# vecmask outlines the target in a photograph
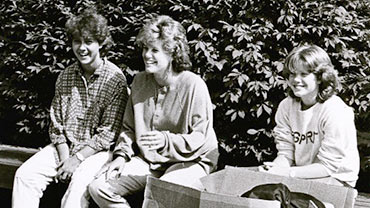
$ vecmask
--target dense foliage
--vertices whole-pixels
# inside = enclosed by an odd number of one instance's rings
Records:
[[[31,147],[39,147],[47,144],[48,110],[53,94],[55,80],[59,72],[74,61],[70,45],[67,41],[64,26],[66,20],[71,14],[75,14],[88,6],[95,5],[100,13],[108,18],[115,44],[108,56],[110,60],[120,66],[127,65],[131,69],[125,71],[130,83],[136,72],[142,70],[143,66],[138,49],[134,44],[135,37],[144,19],[153,13],[169,15],[182,23],[187,30],[192,52],[193,70],[205,79],[209,88],[214,106],[214,123],[220,143],[221,156],[220,167],[226,164],[242,166],[254,165],[274,157],[275,151],[271,133],[274,123],[273,117],[278,104],[284,97],[287,86],[282,77],[282,64],[285,57],[292,48],[303,43],[314,43],[325,49],[329,54],[344,83],[339,95],[355,109],[357,128],[367,132],[370,119],[370,59],[369,52],[370,20],[368,10],[370,2],[361,0],[323,0],[319,1],[303,0],[299,1],[289,0],[112,0],[89,1],[45,0],[3,0],[0,5],[0,142]]]

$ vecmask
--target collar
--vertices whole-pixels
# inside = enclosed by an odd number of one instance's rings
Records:
[[[103,71],[104,73],[106,67],[105,66],[107,62],[107,58],[105,57],[104,56],[102,64],[96,69],[92,75],[93,76],[98,76],[102,74],[103,74]],[[76,74],[82,75],[83,73],[83,69],[80,64],[81,63],[77,62],[72,66],[73,68],[73,72],[74,70]]]
[[[149,78],[153,83],[154,87],[159,90],[160,89],[164,90],[166,92],[169,90],[175,90],[179,88],[181,84],[179,83],[183,83],[181,81],[184,73],[182,72],[180,72],[179,76],[176,82],[171,84],[172,85],[167,85],[163,86],[159,85],[156,81],[153,74],[149,73],[148,73],[144,71],[144,72]]]

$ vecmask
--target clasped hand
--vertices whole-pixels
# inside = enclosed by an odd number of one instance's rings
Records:
[[[57,173],[54,179],[57,184],[59,181],[64,182],[69,182],[74,172],[77,168],[81,162],[74,156],[73,156],[71,157],[70,157],[61,162],[57,168]]]
[[[121,157],[122,156],[117,156],[115,159],[108,163],[103,166],[100,171],[96,174],[95,178],[99,178],[102,174],[105,174],[105,180],[107,180],[113,178],[113,177],[118,178],[121,174],[124,168],[126,162],[125,158]]]
[[[143,134],[139,137],[137,142],[143,146],[148,148],[148,150],[157,150],[164,147],[166,141],[164,133],[159,131],[150,131]]]
[[[150,131],[143,134],[138,138],[137,139],[137,143],[144,147],[145,147],[149,150],[157,150],[164,147],[166,141],[164,133],[163,133],[159,131]],[[96,178],[103,174],[105,174],[105,179],[107,180],[113,178],[113,177],[118,178],[121,174],[124,168],[126,161],[124,157],[118,156],[112,161],[104,166],[99,172],[96,176]]]

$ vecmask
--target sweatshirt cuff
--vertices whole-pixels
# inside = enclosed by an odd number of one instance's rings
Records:
[[[169,131],[162,131],[160,132],[164,135],[165,141],[165,143],[163,147],[159,149],[158,148],[158,153],[160,154],[164,153],[167,149],[168,147],[169,135]]]
[[[293,164],[295,162],[294,155],[293,157],[293,152],[289,153],[291,151],[280,151],[279,150],[278,155],[281,155],[292,161],[293,161]]]
[[[120,150],[114,150],[113,153],[113,159],[114,159],[119,156],[123,157],[126,161],[127,162],[131,160],[131,156],[130,156],[126,153]]]

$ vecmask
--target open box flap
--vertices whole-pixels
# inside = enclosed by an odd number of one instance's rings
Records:
[[[356,195],[357,197],[357,190],[349,187],[344,187],[326,184],[319,182],[301,179],[292,178],[256,171],[250,168],[234,167],[229,166],[222,170],[211,174],[201,179],[202,182],[208,192],[213,193],[226,194],[228,195],[239,196],[249,190],[258,185],[270,183],[283,183],[293,192],[300,192],[309,194],[324,202],[332,203],[337,208],[350,208],[354,206]]]

